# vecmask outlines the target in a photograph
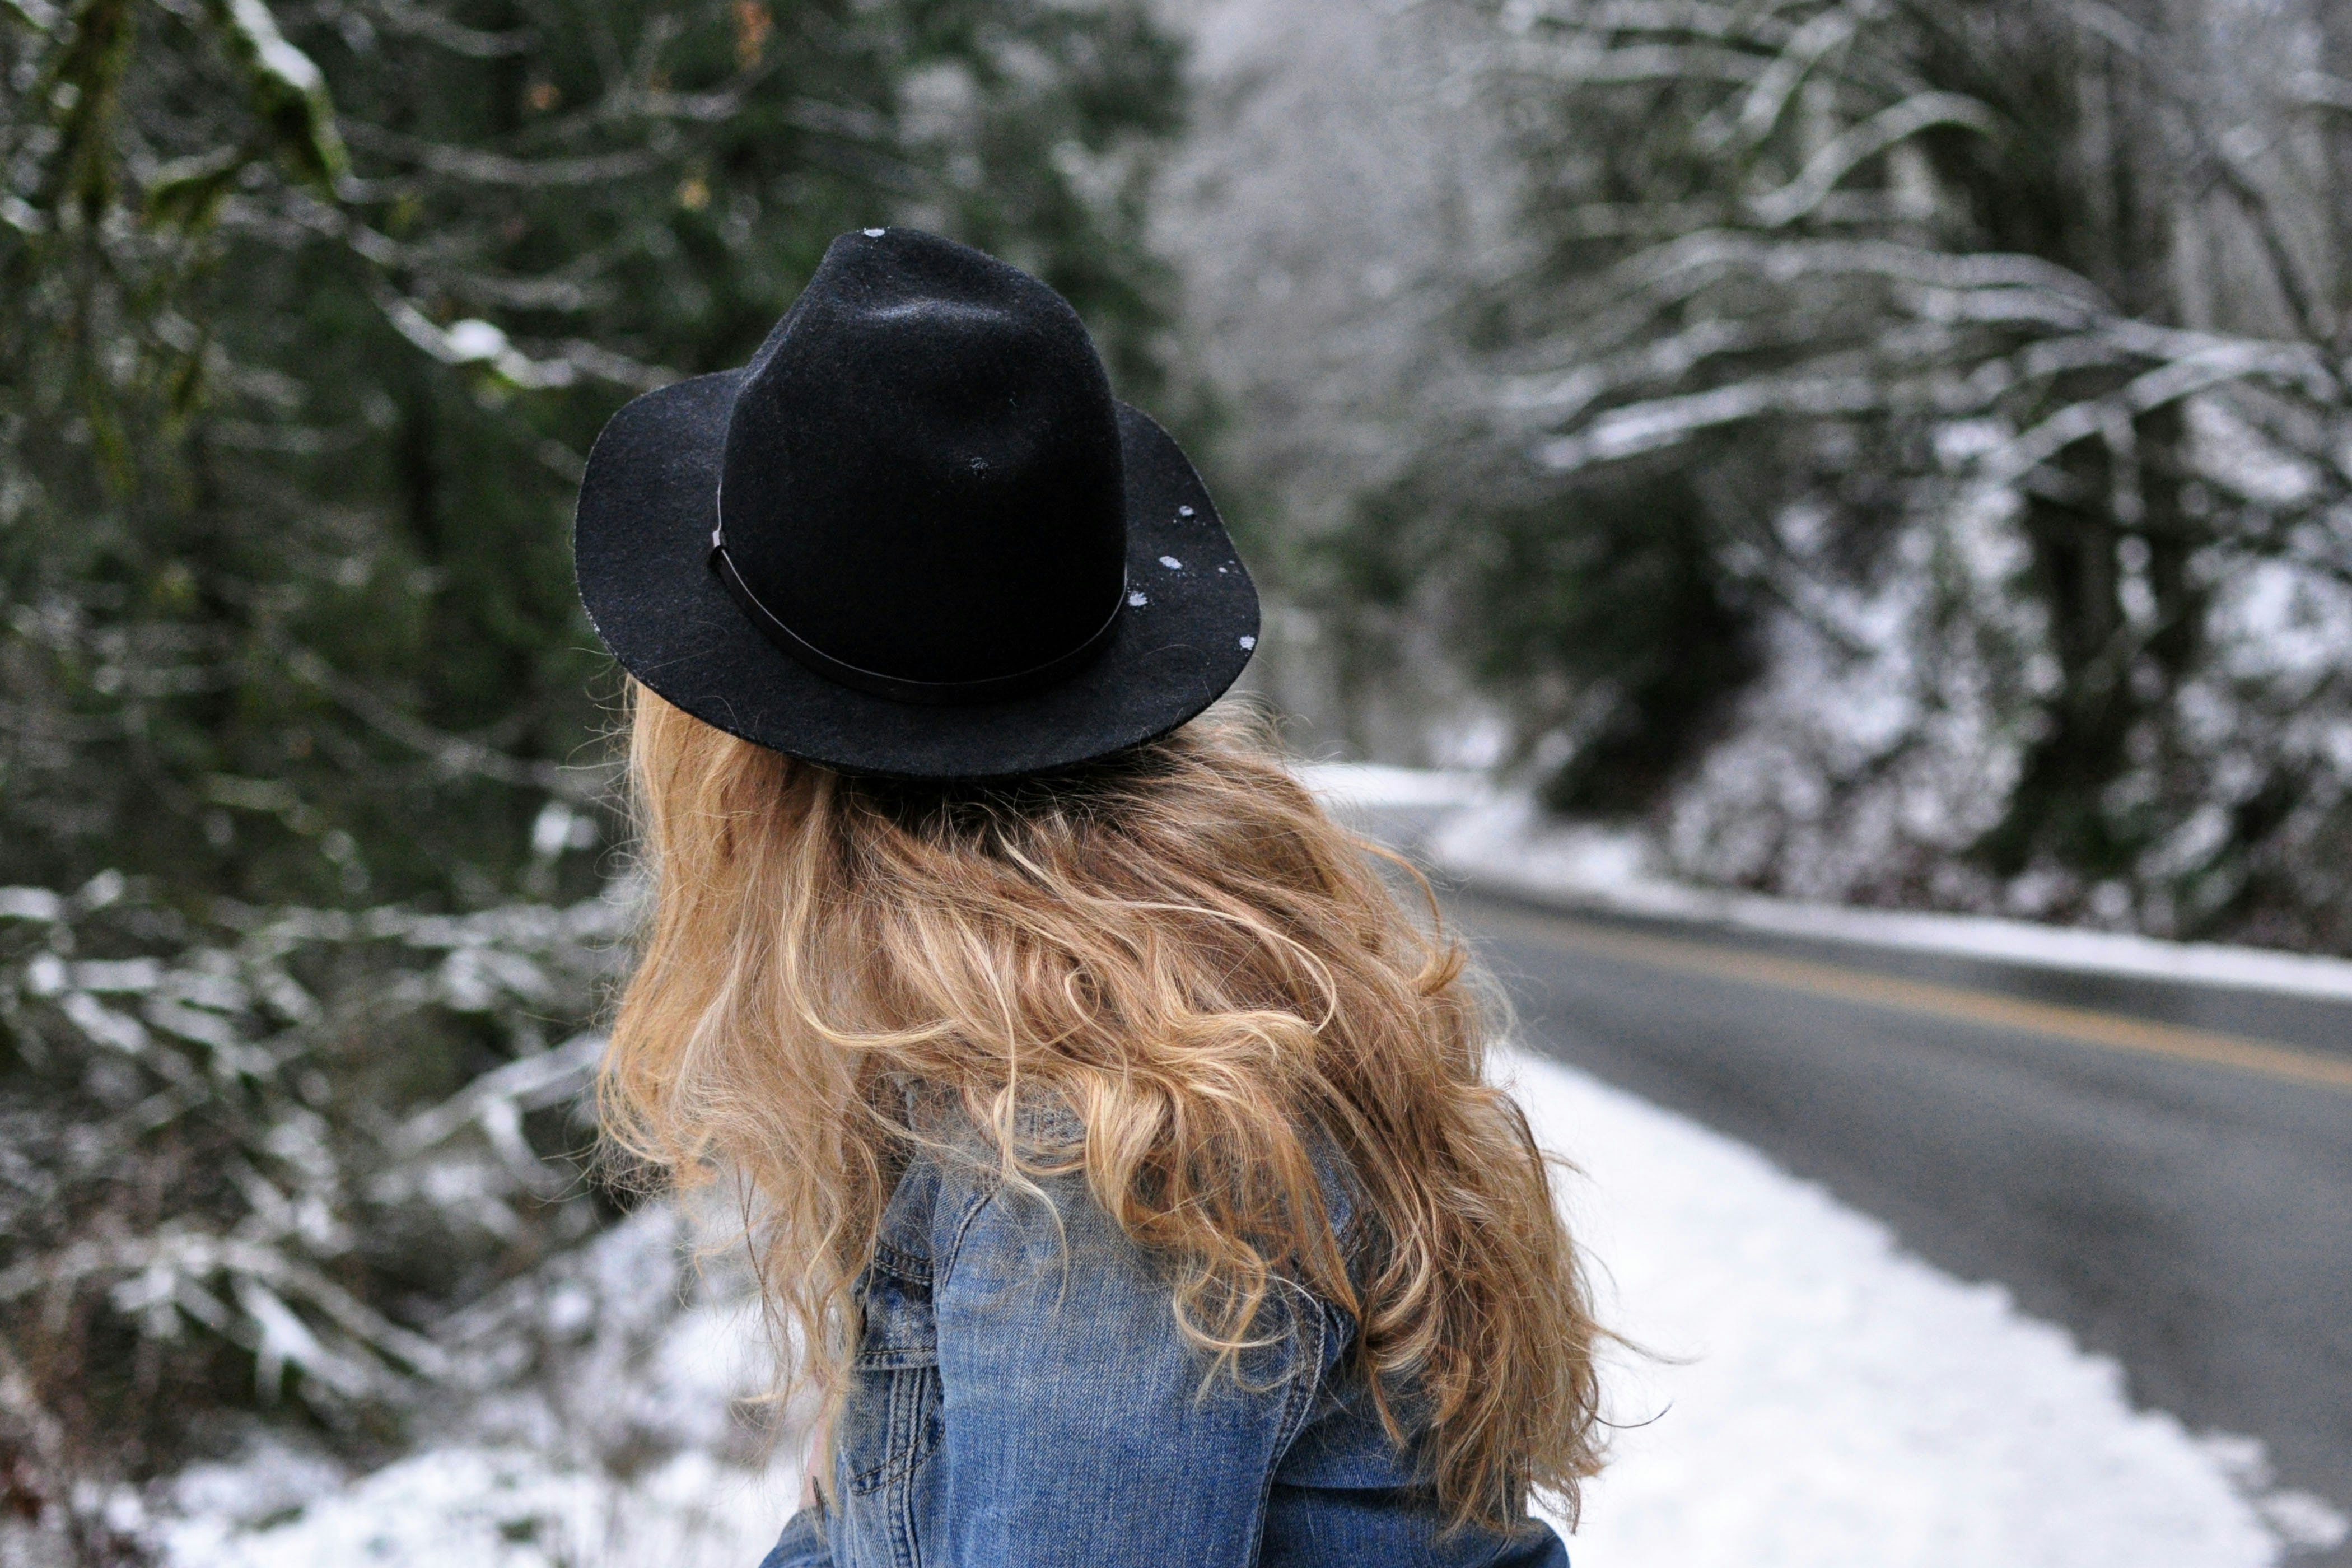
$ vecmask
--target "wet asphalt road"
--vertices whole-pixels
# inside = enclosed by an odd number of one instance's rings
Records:
[[[1570,915],[1467,894],[1448,900],[1486,962],[1509,988],[1527,1044],[1738,1138],[1892,1226],[1910,1249],[1958,1278],[2003,1283],[2027,1312],[2058,1323],[2126,1367],[2133,1397],[2203,1430],[2249,1435],[2267,1444],[2280,1483],[2352,1507],[2352,1005],[1666,924]],[[2352,1566],[2352,1544],[2297,1563]]]

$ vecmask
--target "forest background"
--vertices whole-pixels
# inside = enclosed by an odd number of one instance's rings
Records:
[[[2352,14],[2319,0],[1444,0],[1154,8],[1133,0],[0,0],[0,1531],[33,1560],[132,1561],[156,1550],[136,1498],[266,1431],[354,1467],[410,1449],[457,1404],[555,1381],[604,1330],[562,1307],[633,1200],[590,1163],[579,1096],[635,906],[606,740],[619,688],[570,590],[570,495],[600,422],[634,393],[745,358],[840,230],[886,221],[948,232],[1037,271],[1087,317],[1123,395],[1160,413],[1202,458],[1269,594],[1261,682],[1306,752],[1488,770],[1570,816],[1617,824],[1675,876],[1796,895],[2352,952]],[[573,1436],[624,1469],[664,1439],[615,1416]]]

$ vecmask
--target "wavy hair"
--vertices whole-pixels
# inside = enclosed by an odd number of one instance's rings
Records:
[[[1264,721],[1223,710],[1101,765],[1006,786],[919,787],[846,776],[732,738],[639,688],[632,693],[630,761],[641,844],[656,891],[639,961],[622,998],[599,1088],[608,1143],[679,1189],[732,1177],[769,1310],[829,1409],[842,1397],[856,1279],[912,1142],[904,1084],[957,1095],[1015,1176],[1036,1166],[1015,1137],[1016,1108],[1039,1095],[1059,1100],[1085,1129],[1066,1161],[1129,1235],[1169,1261],[1181,1332],[1235,1370],[1271,1294],[1294,1282],[1346,1310],[1360,1326],[1351,1350],[1393,1437],[1411,1436],[1450,1520],[1506,1527],[1537,1496],[1574,1513],[1580,1481],[1597,1471],[1595,1326],[1576,1254],[1554,1205],[1548,1165],[1514,1100],[1485,1080],[1487,1026],[1458,944],[1399,903],[1367,843],[1338,826],[1285,766]],[[1325,1214],[1309,1145],[1319,1137],[1352,1168],[1362,1215],[1343,1244]]]

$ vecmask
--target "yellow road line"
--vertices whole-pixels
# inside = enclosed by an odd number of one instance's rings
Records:
[[[2352,1091],[2352,1060],[2244,1037],[2184,1027],[2091,1010],[1866,972],[1835,965],[1617,929],[1567,916],[1534,916],[1482,908],[1470,923],[1667,970],[1726,979],[1963,1022],[2052,1037],[2081,1044],[2255,1073],[2283,1080]]]

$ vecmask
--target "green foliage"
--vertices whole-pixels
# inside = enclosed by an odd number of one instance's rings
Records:
[[[1546,672],[1565,676],[1585,700],[1572,715],[1574,748],[1547,780],[1543,800],[1554,809],[1602,818],[1638,815],[1675,782],[1701,747],[1719,731],[1728,705],[1759,671],[1756,619],[1748,595],[1720,562],[1707,501],[1685,474],[1645,474],[1580,487],[1549,505],[1501,521],[1502,557],[1479,576],[1479,601],[1494,606],[1482,640],[1488,679],[1517,684]]]
[[[0,651],[0,880],[69,883],[104,863],[256,900],[491,897],[526,866],[522,831],[546,794],[591,796],[600,661],[569,590],[569,495],[589,439],[624,395],[741,360],[787,304],[835,233],[870,222],[915,221],[997,249],[1046,275],[1087,313],[1130,395],[1151,391],[1160,274],[1139,246],[1140,175],[1176,115],[1176,51],[1135,6],[902,0],[892,4],[485,2],[446,14],[402,2],[272,13],[261,0],[159,8],[84,0],[68,14],[0,34],[18,93],[11,98],[0,372],[8,385],[0,555],[13,613]]]

